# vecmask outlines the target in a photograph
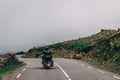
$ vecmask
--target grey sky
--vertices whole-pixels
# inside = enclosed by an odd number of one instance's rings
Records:
[[[57,40],[61,41],[66,40],[73,39],[90,35],[100,31],[101,28],[115,28],[115,29],[120,27],[120,0],[0,0],[0,52],[13,51],[26,50],[33,46],[38,46],[44,43],[51,43],[52,41],[56,42]]]

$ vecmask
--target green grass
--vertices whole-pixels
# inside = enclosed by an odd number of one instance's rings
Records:
[[[0,78],[1,78],[11,72],[23,66],[24,64],[22,62],[18,62],[15,64],[10,64],[10,65],[5,67],[1,69],[0,70]]]
[[[116,69],[106,65],[107,66],[97,63],[93,63],[87,62],[90,64],[98,68],[100,68],[107,71],[120,75],[120,70],[118,68]]]

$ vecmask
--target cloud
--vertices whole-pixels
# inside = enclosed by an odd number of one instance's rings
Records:
[[[120,22],[120,4],[119,6],[120,1],[118,0],[1,0],[0,3],[0,39],[1,37],[0,44],[0,48],[1,52],[11,50],[15,51],[20,50],[25,50],[35,45],[40,45],[44,43],[49,43],[53,41],[57,41],[60,40],[60,41],[87,36],[93,34],[97,32],[102,28],[118,28],[120,25],[119,20]]]

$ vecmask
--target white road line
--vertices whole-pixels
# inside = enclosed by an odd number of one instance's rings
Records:
[[[63,70],[61,66],[56,63],[55,63],[61,70],[69,80],[71,80],[67,73]]]
[[[27,69],[25,68],[22,70],[25,71]]]
[[[93,67],[88,66],[89,69],[93,69]]]
[[[120,77],[116,77],[118,76],[113,75],[114,78],[120,79]]]
[[[18,78],[22,75],[20,74],[22,73],[18,74],[16,78]]]
[[[106,73],[100,70],[96,70],[102,73]]]

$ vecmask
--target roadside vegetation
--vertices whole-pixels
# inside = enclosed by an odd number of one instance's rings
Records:
[[[55,44],[49,45],[47,45],[47,47],[48,47],[53,50],[54,54],[52,55],[55,57],[70,58],[75,59],[79,59],[85,61],[98,67],[100,67],[112,72],[114,72],[118,74],[120,74],[120,29],[116,30],[112,30],[101,29],[102,30],[98,33],[87,37],[81,38],[75,40],[71,40]],[[37,54],[41,54],[41,52],[46,46],[41,46],[43,47],[35,47],[29,50],[23,57],[39,57],[41,56],[36,56]]]
[[[4,77],[5,75],[13,71],[14,70],[15,70],[20,67],[24,65],[23,62],[21,62],[16,58],[14,54],[8,53],[7,54],[1,55],[0,56],[0,78]]]

